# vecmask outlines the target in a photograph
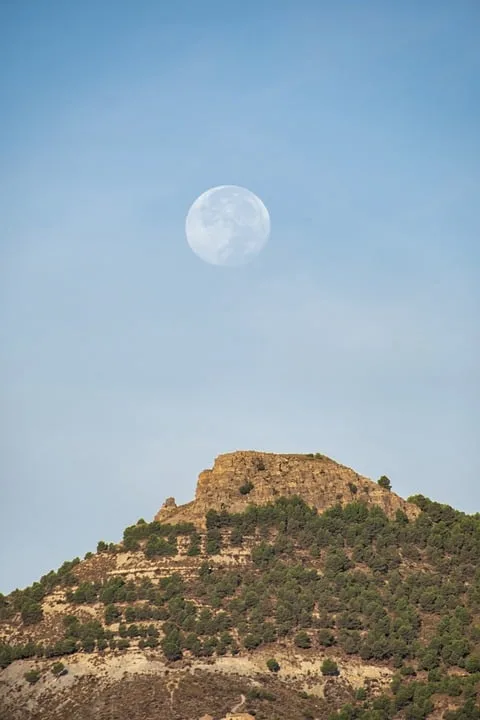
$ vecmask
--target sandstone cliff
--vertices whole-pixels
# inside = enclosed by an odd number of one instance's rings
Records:
[[[274,501],[278,498],[297,495],[310,505],[315,507],[321,512],[338,503],[343,505],[356,501],[381,507],[389,517],[394,517],[397,510],[402,510],[411,520],[421,512],[418,507],[407,502],[393,492],[384,489],[371,480],[323,455],[276,454],[252,451],[238,451],[217,456],[213,468],[200,472],[194,501],[178,507],[170,497],[154,518],[166,523],[192,522],[201,527],[205,527],[205,514],[210,509],[240,512],[252,503],[259,505]],[[253,486],[248,493],[242,494],[239,489],[247,483]]]

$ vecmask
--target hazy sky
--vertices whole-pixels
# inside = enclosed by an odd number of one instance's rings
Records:
[[[126,524],[152,517],[169,494],[182,503],[192,498],[198,472],[211,465],[216,454],[237,449],[324,453],[372,478],[386,473],[401,496],[420,493],[470,512],[480,511],[478,432],[479,427],[480,47],[480,4],[478,0],[372,1],[268,0],[167,2],[7,0],[0,7],[0,364],[1,417],[0,591],[25,586],[68,559],[95,549],[97,540],[118,541]],[[273,232],[265,251],[247,267],[225,268],[206,265],[191,252],[184,238],[184,219],[191,202],[204,190],[218,184],[243,184],[261,197],[270,211]]]

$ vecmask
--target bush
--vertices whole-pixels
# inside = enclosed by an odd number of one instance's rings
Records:
[[[480,655],[470,655],[465,662],[465,668],[470,674],[476,673],[480,673]]]
[[[378,485],[387,490],[391,490],[391,483],[388,477],[384,475],[383,475],[379,478],[378,483]]]
[[[54,663],[51,669],[52,673],[57,677],[63,676],[64,675],[68,673],[68,671],[64,664],[59,661]]]
[[[268,691],[261,688],[252,688],[246,693],[247,699],[251,700],[255,700],[257,699],[261,700],[274,701],[276,700],[276,696]]]
[[[280,668],[278,661],[273,658],[272,658],[267,661],[267,667],[270,672],[277,673],[279,672]]]
[[[295,637],[294,641],[296,646],[300,648],[307,649],[311,647],[311,639],[309,635],[304,631],[300,631]]]
[[[27,602],[22,606],[21,613],[21,617],[24,625],[31,625],[36,624],[42,621],[43,617],[43,611],[42,607],[39,603],[35,602]]]
[[[166,658],[171,661],[175,661],[182,658],[182,637],[177,629],[173,629],[168,633],[166,634],[161,643],[162,650]]]
[[[263,638],[258,634],[254,633],[250,633],[245,637],[243,642],[244,646],[247,650],[252,650],[258,647],[262,644]]]
[[[222,538],[220,530],[216,528],[212,528],[207,531],[205,549],[207,554],[212,555],[216,554],[220,552],[222,547]]]
[[[82,648],[84,651],[89,653],[94,652],[96,642],[94,637],[90,636],[87,636],[83,638],[82,643]]]
[[[14,648],[6,643],[0,643],[0,669],[6,668],[13,661],[14,657]]]
[[[329,647],[335,644],[335,636],[331,631],[326,628],[321,628],[318,632],[317,636],[319,644],[325,647]]]
[[[135,621],[137,618],[137,613],[135,607],[129,606],[125,608],[125,619],[127,623],[131,623]]]
[[[252,491],[254,487],[253,483],[249,480],[250,481],[247,481],[239,487],[239,493],[243,495],[247,495]]]
[[[34,684],[38,682],[40,678],[40,673],[36,670],[32,670],[25,672],[24,675],[25,680],[31,684]]]
[[[335,676],[339,675],[339,671],[337,663],[328,658],[323,661],[321,668],[321,671],[324,676]]]

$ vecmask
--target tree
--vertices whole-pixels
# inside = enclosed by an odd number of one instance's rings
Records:
[[[324,676],[335,676],[339,675],[339,671],[337,663],[329,658],[326,658],[322,664],[321,671]]]
[[[335,636],[331,631],[326,628],[321,628],[318,632],[317,636],[319,644],[325,647],[329,647],[335,644]]]
[[[480,673],[480,655],[470,655],[465,662],[465,669],[470,673]]]
[[[177,629],[173,628],[164,637],[161,642],[161,646],[164,654],[168,660],[175,661],[182,658],[182,641],[180,633]]]
[[[379,478],[378,483],[378,485],[387,490],[391,490],[391,483],[388,477],[384,475],[383,475]]]
[[[13,647],[5,643],[0,643],[0,669],[6,668],[14,659]]]
[[[213,555],[218,553],[221,551],[222,543],[222,536],[220,530],[216,528],[212,528],[207,531],[206,538],[206,542],[205,549],[208,555]]]
[[[108,604],[105,608],[104,614],[105,622],[108,625],[116,621],[120,618],[122,614],[120,609],[113,604]],[[128,611],[131,608],[127,608]]]
[[[247,650],[252,650],[258,647],[262,644],[263,638],[259,634],[255,633],[249,633],[244,639],[244,645]]]
[[[278,673],[280,669],[280,666],[277,660],[273,658],[270,658],[267,662],[267,667],[269,671],[274,673]]]
[[[82,649],[86,652],[94,652],[95,648],[95,638],[89,635],[88,635],[83,638],[82,643]]]
[[[304,631],[300,631],[295,637],[295,645],[300,648],[307,649],[311,647],[311,639],[309,635]]]
[[[39,603],[35,602],[27,601],[23,606],[21,610],[21,614],[22,620],[25,625],[31,625],[36,624],[43,620],[43,611],[42,607]]]
[[[254,487],[253,483],[249,480],[242,484],[239,488],[239,490],[240,494],[245,495],[249,494],[253,489]]]
[[[40,675],[39,671],[35,670],[32,670],[25,672],[24,675],[25,680],[31,684],[35,684],[40,679]]]
[[[63,663],[59,661],[58,661],[53,664],[53,665],[51,669],[52,672],[55,677],[59,677],[64,675],[68,673],[67,669]]]

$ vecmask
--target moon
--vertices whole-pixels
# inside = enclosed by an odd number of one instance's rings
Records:
[[[270,234],[270,217],[267,209],[259,197],[246,188],[233,185],[221,185],[210,189],[201,194],[192,204],[186,217],[185,230],[188,243],[193,252],[205,262],[221,266],[237,266],[246,264],[259,254],[266,244]]]

